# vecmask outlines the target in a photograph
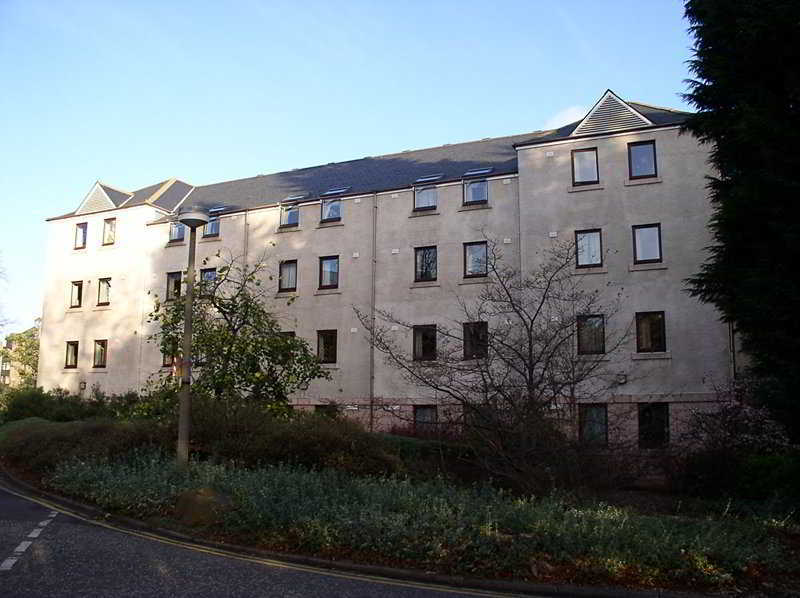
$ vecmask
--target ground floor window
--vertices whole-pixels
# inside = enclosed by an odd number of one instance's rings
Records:
[[[593,446],[607,446],[608,440],[607,407],[605,404],[588,404],[579,406],[579,439],[582,444]]]
[[[639,431],[638,436],[639,448],[646,449],[664,448],[669,442],[669,403],[647,403],[638,405],[638,421]]]

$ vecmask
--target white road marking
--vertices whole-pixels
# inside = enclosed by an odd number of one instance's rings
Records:
[[[50,518],[39,523],[38,525],[43,528],[47,526],[51,521]]]
[[[56,511],[50,511],[48,517],[50,518],[54,518],[59,513]]]
[[[28,537],[31,538],[35,538],[39,536],[42,531],[42,528],[36,527],[38,528],[34,528],[29,534]]]
[[[31,541],[24,541],[19,544],[19,545],[14,551],[15,554],[20,554],[25,552],[29,547],[32,543]]]
[[[12,557],[6,559],[1,563],[0,564],[0,571],[5,571],[10,570],[17,561],[19,559]]]

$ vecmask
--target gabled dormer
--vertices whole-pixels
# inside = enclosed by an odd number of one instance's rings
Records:
[[[80,214],[84,214],[112,209],[119,207],[131,198],[133,194],[128,192],[119,190],[97,181],[83,200],[75,212],[76,215]]]
[[[570,136],[579,136],[601,134],[650,126],[654,123],[629,104],[617,96],[610,88],[579,123]]]

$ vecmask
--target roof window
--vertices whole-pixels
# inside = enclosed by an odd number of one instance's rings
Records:
[[[437,174],[433,174],[420,177],[416,179],[415,183],[426,183],[435,181],[443,178],[443,173],[439,173]]]
[[[344,193],[352,188],[351,186],[332,188],[328,190],[321,194],[322,196],[336,195]]]
[[[476,168],[468,170],[463,174],[464,177],[468,177],[485,175],[490,173],[495,169],[492,167],[486,167],[482,168]]]

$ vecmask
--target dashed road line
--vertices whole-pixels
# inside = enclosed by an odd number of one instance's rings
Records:
[[[34,542],[30,540],[26,540],[21,542],[13,551],[14,556],[9,557],[0,563],[0,571],[10,571],[19,559]],[[44,520],[38,523],[37,527],[30,531],[27,537],[30,538],[38,538],[41,533],[48,524],[58,515],[58,511],[50,511],[47,519]]]

